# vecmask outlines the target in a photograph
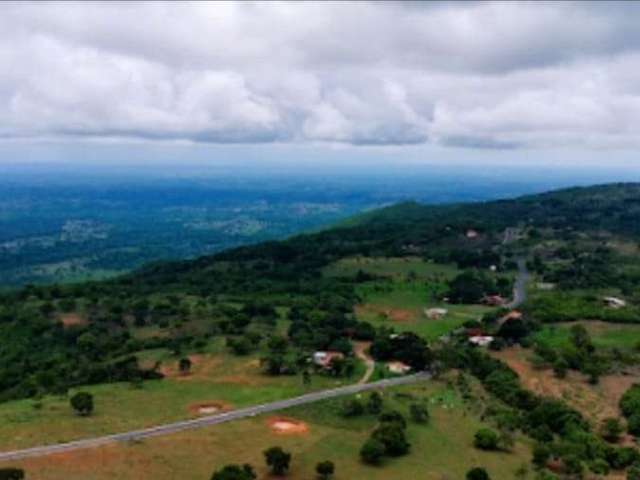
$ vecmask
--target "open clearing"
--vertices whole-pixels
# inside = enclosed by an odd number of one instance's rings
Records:
[[[524,387],[540,395],[562,399],[579,411],[595,425],[605,418],[619,416],[618,402],[623,394],[631,385],[640,381],[640,370],[630,371],[628,375],[619,374],[602,376],[598,385],[590,385],[583,374],[573,371],[569,371],[566,378],[562,379],[556,378],[551,369],[535,369],[528,359],[532,354],[531,350],[524,349],[517,347],[512,347],[498,352],[491,352],[495,357],[507,363],[519,375]]]
[[[459,305],[430,301],[430,292],[428,287],[421,283],[416,282],[408,284],[394,284],[385,289],[376,290],[371,288],[362,291],[363,303],[355,307],[355,313],[358,319],[367,321],[377,327],[382,326],[394,327],[397,331],[413,331],[423,336],[428,340],[434,340],[460,326],[466,321],[480,319],[485,312],[491,311],[490,307],[479,305]],[[426,316],[425,309],[440,307],[448,310],[447,314],[439,319],[431,319]]]
[[[163,424],[207,414],[197,410],[201,407],[238,408],[293,397],[313,391],[355,382],[364,369],[358,368],[352,379],[339,380],[313,375],[311,387],[304,387],[300,376],[271,377],[262,374],[257,356],[236,357],[224,352],[203,354],[192,357],[193,364],[191,373],[184,375],[177,372],[177,358],[172,358],[166,351],[146,352],[146,361],[152,362],[161,357],[172,374],[162,380],[144,382],[141,387],[123,383],[89,386],[79,389],[94,394],[95,411],[90,418],[83,418],[73,414],[66,396],[47,396],[39,400],[21,400],[0,404],[0,450],[11,450],[105,435]]]
[[[303,434],[309,432],[309,427],[305,422],[298,420],[286,417],[274,417],[267,420],[268,425],[275,434]]]
[[[541,331],[536,333],[534,339],[555,348],[560,348],[570,343],[570,326],[579,324],[584,326],[589,333],[595,346],[603,348],[611,348],[630,349],[635,348],[640,345],[640,325],[636,324],[618,324],[614,323],[592,320],[591,321],[569,322],[565,322],[554,324],[544,326]]]
[[[146,440],[140,443],[123,444],[56,455],[19,462],[30,477],[42,480],[130,480],[144,478],[164,480],[209,478],[214,470],[228,463],[251,463],[256,467],[260,479],[270,478],[264,466],[262,451],[271,446],[278,445],[293,453],[291,472],[287,478],[302,480],[316,477],[314,470],[316,462],[329,459],[336,463],[336,480],[371,480],[419,478],[429,480],[458,479],[472,466],[485,465],[494,478],[512,478],[516,469],[530,459],[528,446],[518,442],[513,453],[482,452],[472,447],[473,435],[482,424],[474,415],[468,412],[455,392],[441,383],[431,383],[418,386],[399,387],[384,393],[385,403],[406,413],[411,398],[428,398],[432,421],[426,426],[410,423],[408,434],[413,449],[408,456],[388,460],[380,467],[365,466],[358,459],[359,448],[375,426],[375,419],[370,416],[346,419],[336,415],[342,401],[328,401],[287,410],[286,417],[275,418],[304,423],[308,429],[303,435],[274,434],[271,422],[262,416],[194,431]]]
[[[325,268],[324,274],[328,276],[354,276],[360,271],[369,274],[404,280],[408,274],[416,278],[445,280],[454,277],[459,271],[454,265],[442,264],[427,262],[418,257],[387,258],[355,257],[343,259]]]

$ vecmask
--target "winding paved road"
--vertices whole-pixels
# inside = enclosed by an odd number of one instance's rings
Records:
[[[30,457],[35,457],[81,449],[96,447],[114,443],[132,441],[189,430],[245,418],[301,405],[375,389],[397,386],[429,380],[432,376],[426,372],[364,384],[357,384],[306,394],[301,396],[265,404],[249,407],[215,415],[188,420],[137,430],[93,438],[51,445],[4,452],[0,453],[0,461],[18,460]]]

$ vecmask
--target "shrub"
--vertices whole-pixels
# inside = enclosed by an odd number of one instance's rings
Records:
[[[610,442],[614,443],[618,441],[621,433],[625,430],[618,418],[608,418],[603,421],[600,429],[601,435],[604,439]]]
[[[90,393],[84,392],[79,392],[70,398],[70,403],[72,407],[79,415],[84,416],[90,415],[93,411],[94,408],[93,397]]]
[[[487,428],[484,428],[477,431],[474,437],[474,447],[484,450],[497,450],[498,448],[499,437],[497,433]]]
[[[257,478],[255,473],[253,469],[248,463],[242,466],[238,465],[228,465],[217,471],[212,475],[211,480],[254,480]]]
[[[481,467],[475,467],[467,472],[466,476],[466,480],[490,480],[490,477],[485,469]]]
[[[316,471],[319,477],[323,480],[327,480],[334,474],[335,470],[335,466],[333,462],[326,460],[328,461],[319,462],[316,466]]]
[[[285,451],[279,446],[275,446],[263,451],[264,455],[266,464],[270,467],[273,474],[276,475],[284,475],[289,468],[291,458],[291,454]]]
[[[21,480],[25,478],[24,470],[18,468],[8,467],[6,468],[0,468],[0,480]]]
[[[367,411],[372,414],[378,414],[382,411],[383,401],[382,397],[379,392],[374,391],[370,395],[367,404]]]
[[[640,480],[640,464],[632,464],[628,469],[626,475],[626,480]]]
[[[364,462],[370,464],[375,465],[379,464],[381,460],[385,453],[385,446],[379,441],[373,438],[369,438],[363,445],[360,451],[360,456]]]
[[[407,425],[406,421],[404,417],[400,412],[393,410],[388,410],[380,414],[378,418],[381,423],[387,423],[394,424],[398,425],[401,429],[405,429]]]
[[[428,409],[426,405],[422,403],[412,403],[409,410],[411,417],[414,422],[421,423],[428,423],[430,417]]]
[[[372,435],[373,439],[378,441],[384,445],[385,449],[385,454],[391,456],[399,456],[404,455],[409,452],[410,445],[405,436],[404,428],[394,422],[392,423],[384,423],[375,430]]]
[[[344,402],[342,409],[342,415],[346,417],[352,417],[359,416],[363,414],[365,409],[361,401],[357,399],[353,398],[348,400]]]
[[[594,459],[589,465],[589,470],[594,473],[598,475],[607,475],[610,470],[609,464],[605,460],[601,459]]]
[[[620,400],[619,405],[621,410],[626,417],[629,417],[636,413],[640,413],[640,384],[634,384],[624,393]]]
[[[639,436],[640,434],[640,413],[638,413],[631,415],[627,420],[627,429],[629,433],[635,436]]]
[[[545,467],[547,463],[551,456],[551,452],[548,446],[544,444],[539,443],[534,446],[533,451],[532,463],[537,467],[541,468]]]

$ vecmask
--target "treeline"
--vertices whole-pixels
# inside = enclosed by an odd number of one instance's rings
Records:
[[[489,356],[482,349],[454,347],[440,353],[440,359],[445,365],[468,371],[480,381],[486,390],[510,408],[505,409],[497,408],[487,412],[502,429],[513,431],[519,430],[536,441],[533,453],[533,463],[539,468],[545,468],[553,461],[561,463],[564,474],[580,479],[587,469],[597,475],[607,475],[610,470],[619,470],[627,468],[634,471],[640,464],[640,453],[634,447],[618,446],[608,442],[600,435],[592,430],[589,424],[579,412],[569,407],[563,401],[540,397],[522,387],[517,374],[502,362]],[[636,414],[637,390],[621,404],[626,406],[630,414]]]

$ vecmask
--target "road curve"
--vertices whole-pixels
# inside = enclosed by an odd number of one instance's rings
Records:
[[[373,374],[375,370],[375,362],[371,356],[366,353],[367,349],[371,346],[371,342],[354,342],[354,352],[357,357],[363,361],[366,367],[366,370],[363,376],[358,382],[358,384],[363,384],[367,383]]]
[[[99,437],[74,441],[46,446],[42,446],[19,450],[0,452],[0,461],[11,461],[88,448],[97,447],[113,443],[133,441],[209,426],[280,410],[296,406],[370,390],[409,384],[427,380],[431,378],[430,374],[424,372],[416,374],[364,384],[355,384],[337,388],[315,392],[292,398],[231,411],[224,413],[147,428]]]
[[[528,281],[529,277],[529,273],[527,269],[525,259],[520,259],[517,261],[518,267],[518,274],[515,281],[513,291],[513,300],[509,303],[504,306],[512,309],[521,305],[526,299],[526,285]]]

